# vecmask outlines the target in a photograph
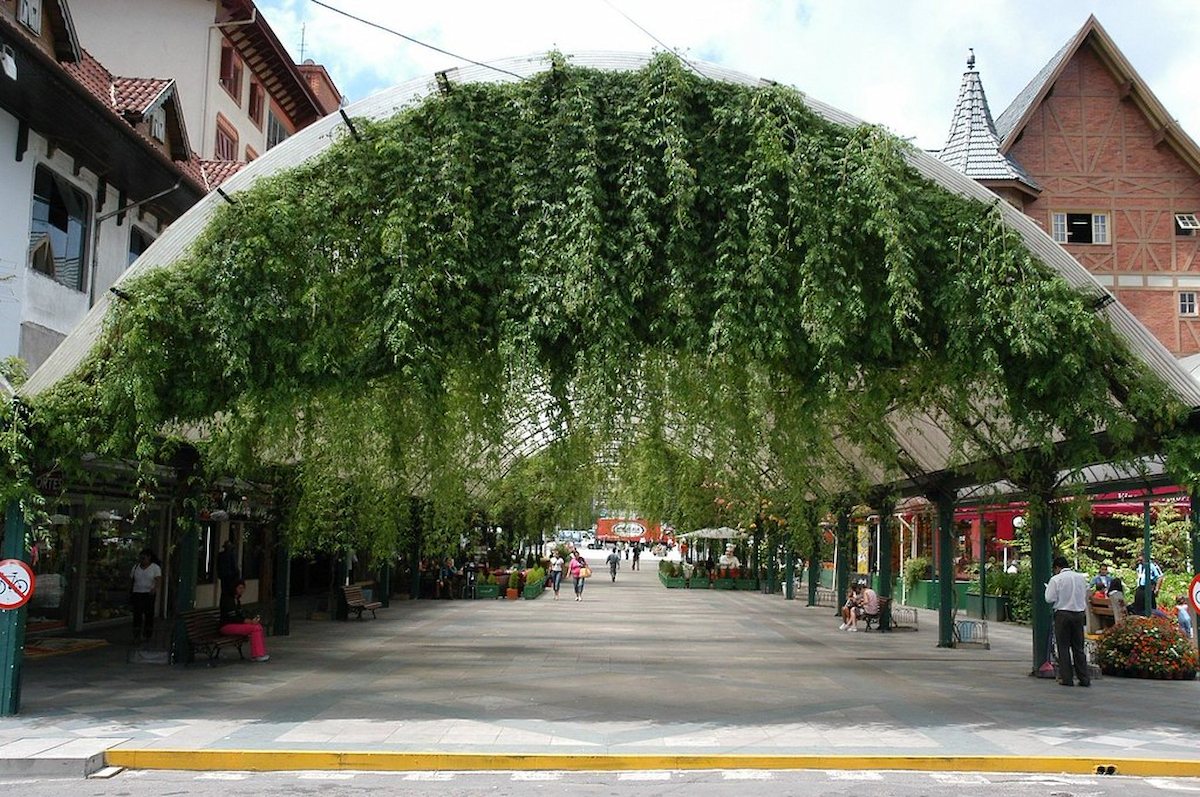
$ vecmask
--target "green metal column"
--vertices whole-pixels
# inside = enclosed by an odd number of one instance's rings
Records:
[[[277,539],[275,547],[274,598],[275,615],[273,629],[273,635],[280,636],[290,635],[291,560],[290,545],[285,541]]]
[[[348,584],[351,566],[349,561],[353,551],[346,549],[336,564],[336,583],[332,589],[334,606],[330,616],[338,620],[348,620],[349,612],[342,587]]]
[[[179,557],[178,578],[176,586],[176,607],[173,634],[173,652],[172,661],[176,663],[186,663],[190,657],[190,648],[182,614],[195,608],[196,583],[198,576],[199,532],[196,510],[185,503],[183,513],[178,516],[179,538]]]
[[[1190,492],[1190,518],[1192,561],[1192,571],[1193,577],[1200,573],[1200,490],[1193,488]],[[1196,623],[1195,617],[1192,624]]]
[[[375,599],[380,601],[384,607],[390,606],[391,584],[391,577],[392,569],[390,559],[381,565],[379,571],[379,591],[383,594],[375,596]]]
[[[766,590],[767,594],[774,594],[778,576],[778,563],[777,556],[778,540],[774,533],[766,534],[768,550],[766,579]]]
[[[410,596],[411,600],[418,600],[420,597],[421,579],[420,569],[421,551],[419,542],[414,542],[410,550],[410,582],[409,586]]]
[[[795,549],[789,538],[788,547],[785,556],[784,592],[786,600],[795,600],[795,586],[794,582],[795,574]]]
[[[1153,561],[1152,554],[1152,531],[1151,504],[1150,500],[1145,500],[1143,508],[1144,524],[1144,568],[1146,584],[1143,593],[1143,615],[1151,616],[1156,606],[1156,600],[1154,592],[1154,586],[1151,579]]]
[[[1050,497],[1042,495],[1036,517],[1029,518],[1031,523],[1032,621],[1034,641],[1033,670],[1035,674],[1043,663],[1047,661],[1052,631],[1052,607],[1045,601],[1045,588],[1051,576],[1053,519],[1050,509]]]
[[[811,545],[808,560],[807,606],[817,606],[817,590],[821,567],[820,555],[821,543],[824,533],[818,524],[814,523],[810,532],[812,536]]]
[[[956,539],[954,523],[954,497],[951,491],[938,490],[934,495],[937,508],[938,526],[938,556],[937,569],[939,584],[939,634],[938,647],[953,647],[953,616],[955,592],[954,551]]]
[[[880,630],[889,631],[891,626],[890,600],[893,596],[893,583],[894,577],[892,564],[893,537],[891,523],[894,506],[890,500],[885,500],[876,507],[879,514],[879,532],[878,536],[879,556],[879,595],[889,600],[882,601],[880,621]]]
[[[849,587],[850,531],[850,511],[846,509],[839,513],[837,524],[837,554],[836,585],[836,610],[839,616],[842,608],[845,604]]]
[[[2,672],[0,687],[0,716],[14,716],[20,711],[21,682],[27,608],[27,604],[17,609],[0,610],[0,668]],[[0,559],[19,559],[28,563],[25,541],[28,531],[19,503],[14,500],[7,505],[4,536],[0,549]]]

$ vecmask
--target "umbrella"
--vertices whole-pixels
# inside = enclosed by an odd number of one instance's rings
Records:
[[[717,528],[705,528],[686,533],[680,536],[687,539],[711,539],[724,540],[739,539],[745,536],[745,531],[728,527],[719,527]]]

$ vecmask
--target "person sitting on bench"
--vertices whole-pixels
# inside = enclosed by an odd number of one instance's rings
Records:
[[[246,619],[242,609],[241,598],[245,590],[245,580],[238,580],[234,585],[232,593],[222,596],[220,602],[220,633],[231,636],[244,636],[249,637],[251,660],[257,662],[266,662],[270,658],[265,649],[263,628],[258,617]]]

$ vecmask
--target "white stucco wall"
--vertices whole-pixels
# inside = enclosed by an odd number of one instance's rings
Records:
[[[31,199],[33,180],[33,159],[28,152],[22,161],[16,161],[13,156],[16,150],[18,123],[16,118],[0,110],[0,153],[5,153],[0,159],[0,358],[16,356],[18,352],[21,317],[21,300],[25,293],[26,265],[29,236]]]
[[[71,4],[71,13],[80,43],[110,71],[119,76],[172,79],[177,83],[190,143],[203,157],[212,157],[212,123],[204,124],[204,108],[210,84],[220,92],[216,79],[219,68],[219,31],[214,28],[215,6],[213,0],[178,0],[147,2],[143,0],[87,0]]]

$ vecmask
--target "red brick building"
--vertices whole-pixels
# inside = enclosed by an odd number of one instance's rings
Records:
[[[1033,218],[1106,286],[1176,357],[1200,353],[1200,149],[1158,100],[1093,16],[1040,71],[994,123],[971,55],[946,146],[938,155],[943,161],[984,184]]]

